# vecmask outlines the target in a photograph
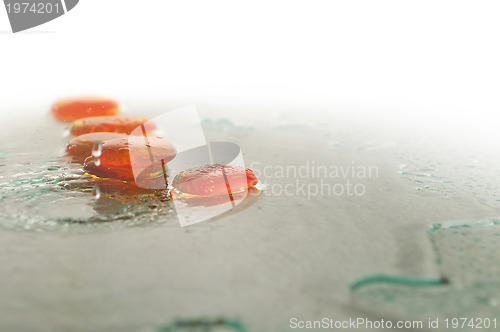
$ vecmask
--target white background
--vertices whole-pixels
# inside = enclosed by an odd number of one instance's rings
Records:
[[[4,105],[40,98],[50,100],[69,94],[130,94],[144,98],[203,98],[219,100],[269,100],[326,103],[339,107],[355,107],[374,112],[390,109],[397,113],[415,109],[422,115],[461,117],[466,123],[469,116],[483,118],[486,125],[498,120],[500,77],[500,45],[498,35],[500,31],[500,3],[496,1],[188,1],[165,1],[82,0],[73,10],[56,20],[17,34],[11,33],[5,9],[0,7],[0,99]]]

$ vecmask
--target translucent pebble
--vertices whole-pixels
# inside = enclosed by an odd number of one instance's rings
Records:
[[[248,190],[256,185],[258,181],[252,170],[237,166],[216,164],[214,165],[207,165],[190,169],[182,172],[175,176],[172,185],[177,194],[179,192],[188,195],[210,197],[225,195],[229,194],[234,195]]]
[[[61,100],[54,103],[51,109],[51,114],[58,120],[64,122],[72,122],[82,118],[98,116],[113,116],[119,114],[119,104],[115,101],[111,99],[100,97],[82,97],[80,98],[70,98]]]
[[[163,164],[172,160],[176,154],[176,149],[171,143],[164,139],[157,137],[150,137],[131,136],[127,137],[103,141],[102,146],[102,151],[100,157],[89,157],[85,160],[84,165],[85,171],[98,177],[118,179],[124,181],[137,182],[139,176],[144,180],[158,179],[164,181],[164,172]],[[138,169],[142,170],[141,174],[134,175],[134,169]]]
[[[109,140],[119,138],[126,138],[126,135],[117,133],[100,132],[92,133],[81,135],[70,140],[66,148],[66,153],[74,158],[72,159],[83,162],[86,158],[90,156],[99,157],[102,152],[102,141]],[[101,150],[99,152],[99,146]]]
[[[155,125],[151,122],[144,118],[136,117],[101,116],[96,117],[90,117],[74,121],[71,125],[70,130],[70,134],[73,136],[78,136],[89,133],[98,132],[109,132],[125,134],[129,134],[142,124],[145,132],[149,133],[155,129]],[[141,130],[139,134],[143,134]]]

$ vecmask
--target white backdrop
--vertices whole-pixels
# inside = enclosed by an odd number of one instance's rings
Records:
[[[56,20],[24,32],[12,35],[4,7],[0,9],[0,98],[5,105],[13,101],[41,98],[53,99],[68,94],[132,94],[148,98],[193,97],[197,98],[326,102],[338,106],[351,106],[369,109],[416,109],[423,114],[451,116],[482,113],[490,123],[500,107],[500,46],[498,35],[500,31],[500,3],[496,1],[267,1],[178,1],[156,0],[133,1],[113,0],[82,0],[73,10]]]
[[[207,100],[199,110],[235,123],[234,127],[214,124],[208,140],[238,142],[249,165],[288,165],[300,167],[310,160],[326,165],[378,165],[381,178],[366,179],[367,194],[364,198],[317,196],[309,200],[299,194],[289,197],[262,196],[254,205],[190,233],[167,220],[165,227],[135,228],[114,232],[89,230],[89,234],[0,232],[0,280],[0,295],[0,330],[75,331],[132,331],[161,324],[176,317],[229,315],[243,318],[251,331],[276,331],[285,329],[292,314],[305,319],[333,315],[340,320],[361,315],[351,304],[348,284],[361,276],[376,273],[415,276],[438,276],[433,265],[435,257],[425,235],[429,224],[450,220],[474,220],[498,217],[500,69],[500,1],[403,1],[311,0],[259,1],[83,0],[65,16],[25,32],[12,35],[4,8],[0,8],[0,115],[2,146],[11,149],[1,171],[7,185],[47,166],[17,164],[31,157],[59,163],[54,157],[64,146],[63,125],[27,113],[47,113],[53,100],[67,95],[100,94],[118,99],[137,115],[149,105],[183,106]],[[86,198],[48,203],[57,192],[48,193],[47,199],[21,200],[6,187],[0,213],[28,218],[38,211],[37,218],[72,216],[79,212],[82,218],[115,209],[114,204],[89,204]],[[18,115],[32,123],[16,132],[7,117]],[[246,112],[270,123],[262,128],[241,120]],[[330,111],[330,124],[313,118],[314,110]],[[296,179],[270,177],[268,184],[288,185]],[[402,122],[402,126],[384,126],[391,118]],[[402,173],[405,168],[416,173],[412,179]],[[294,126],[311,119],[311,125]],[[307,178],[304,183],[321,181]]]

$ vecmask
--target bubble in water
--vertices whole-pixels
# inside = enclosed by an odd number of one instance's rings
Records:
[[[92,151],[92,156],[97,158],[101,156],[102,152],[102,143],[100,142],[96,142],[93,144]]]
[[[95,185],[92,189],[92,197],[97,200],[98,199],[99,199],[101,195],[101,191],[98,185]]]

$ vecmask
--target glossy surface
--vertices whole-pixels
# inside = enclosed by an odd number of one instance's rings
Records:
[[[255,105],[252,112],[232,112],[242,104],[223,105],[206,103],[214,111],[230,114],[235,123],[253,126],[253,130],[223,122],[212,125],[207,136],[216,140],[242,143],[246,164],[266,186],[259,198],[243,202],[231,212],[214,220],[180,228],[174,201],[162,203],[157,197],[139,195],[136,203],[123,196],[121,189],[105,188],[109,179],[94,179],[80,172],[80,166],[57,158],[63,126],[35,109],[17,124],[10,121],[7,112],[0,112],[0,118],[7,124],[0,134],[0,195],[2,281],[0,288],[0,331],[32,331],[47,332],[72,330],[76,332],[117,330],[133,332],[167,322],[182,314],[189,317],[211,317],[210,313],[239,317],[247,323],[249,331],[285,331],[290,318],[290,302],[303,317],[328,317],[335,312],[336,319],[347,320],[351,317],[379,317],[346,305],[360,299],[397,320],[406,307],[401,305],[404,293],[395,294],[393,307],[383,302],[373,303],[364,291],[380,291],[371,287],[357,290],[354,298],[348,287],[352,279],[375,273],[386,273],[401,276],[439,277],[432,248],[425,234],[428,224],[446,220],[488,218],[499,216],[500,158],[498,152],[499,130],[488,132],[483,141],[474,141],[474,126],[458,134],[444,137],[433,117],[423,118],[419,112],[407,115],[411,121],[391,125],[383,114],[368,118],[349,113],[323,112],[333,120],[320,121],[312,107],[301,115],[270,116],[277,108],[276,104]],[[311,170],[311,160],[317,165],[378,165],[379,178],[356,180],[366,186],[365,196],[308,196],[294,190],[293,196],[275,190],[290,183],[321,186],[321,179],[269,176],[269,165]],[[406,164],[408,169],[436,168],[432,177],[419,177],[426,181],[435,180],[436,191],[418,190],[416,182],[398,170],[399,164]],[[442,301],[420,301],[404,296],[411,303],[433,312]],[[102,189],[101,197],[96,200],[90,192],[96,183]],[[346,178],[324,178],[328,184],[345,183]],[[478,294],[470,291],[470,296],[454,297],[458,304]],[[480,257],[476,252],[464,252],[470,260]],[[496,265],[498,246],[490,251]],[[263,303],[273,303],[273,315],[269,315],[269,307]],[[293,109],[296,105],[284,105],[282,109]],[[495,245],[499,240],[479,244]],[[258,271],[258,278],[247,278]]]
[[[258,181],[252,170],[230,165],[208,165],[187,170],[176,175],[173,181],[172,186],[178,191],[188,195],[209,197],[225,195],[229,194],[233,195],[244,192],[256,185]]]
[[[114,100],[101,97],[84,97],[80,98],[69,98],[58,101],[51,107],[51,114],[58,120],[64,122],[72,122],[76,120],[88,117],[101,116],[114,116],[119,114],[119,104]]]
[[[95,132],[81,135],[71,139],[66,148],[66,151],[68,155],[72,156],[73,159],[77,161],[84,161],[88,157],[92,155],[92,149],[96,143],[102,143],[103,141],[120,138],[126,138],[126,135],[118,133],[100,132]]]
[[[363,276],[351,283],[350,288],[358,306],[372,314],[379,316],[396,315],[400,317],[412,317],[423,320],[432,317],[439,320],[446,329],[442,330],[463,330],[472,331],[476,328],[489,331],[498,331],[499,321],[493,321],[498,315],[498,307],[500,295],[500,267],[497,263],[500,258],[500,219],[486,219],[484,220],[456,221],[443,222],[429,226],[428,236],[432,245],[434,258],[429,260],[435,262],[440,275],[432,274],[425,276],[418,274],[378,274]],[[483,319],[473,319],[473,325],[468,325],[472,319],[452,321],[451,317],[483,317]],[[450,324],[446,327],[446,318]]]
[[[165,164],[174,158],[176,154],[176,148],[168,141],[158,137],[147,137],[147,142],[145,137],[137,136],[129,136],[126,138],[115,139],[103,142],[102,146],[102,150],[99,157],[92,156],[86,159],[84,165],[84,170],[93,175],[100,177],[118,179],[124,181],[132,181],[136,182],[139,178],[146,181],[154,178],[164,182],[164,176],[162,160]],[[136,175],[134,178],[134,168]],[[142,171],[139,174],[138,170]]]
[[[110,132],[126,134],[130,134],[135,129],[143,124],[145,132],[150,132],[155,129],[155,125],[145,118],[137,117],[129,117],[107,116],[101,116],[99,117],[91,117],[74,121],[71,125],[70,130],[70,134],[73,136],[78,136],[89,133],[98,132]],[[138,132],[142,134],[142,130]]]

